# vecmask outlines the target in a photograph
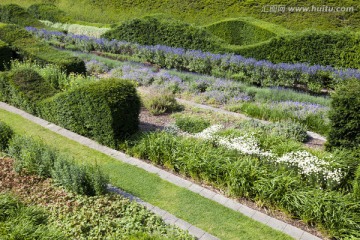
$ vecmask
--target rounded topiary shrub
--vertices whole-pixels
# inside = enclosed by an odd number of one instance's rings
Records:
[[[89,137],[101,143],[111,147],[115,147],[119,141],[132,134],[138,130],[140,106],[140,99],[132,82],[126,80],[114,79],[107,79],[81,86],[58,94],[51,98],[45,100],[39,104],[39,115],[43,118],[48,120],[84,136]]]
[[[0,121],[0,152],[4,151],[8,148],[9,142],[14,134],[12,129],[6,124],[5,123]]]
[[[332,100],[331,109],[329,116],[331,121],[331,129],[329,134],[328,139],[327,147],[330,149],[335,147],[344,148],[350,148],[359,147],[360,141],[360,80],[349,80],[341,84],[337,87],[335,92],[332,96]]]

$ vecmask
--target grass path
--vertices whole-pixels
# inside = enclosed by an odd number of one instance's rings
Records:
[[[109,174],[111,184],[124,190],[150,203],[159,207],[192,224],[222,239],[293,239],[282,233],[255,221],[241,214],[192,192],[183,188],[174,185],[162,179],[157,175],[149,173],[144,170],[138,168],[118,161],[111,157],[73,141],[31,122],[16,114],[0,109],[0,120],[10,125],[16,133],[37,137],[42,139],[48,144],[75,157],[79,163],[88,164],[98,163],[101,168]]]

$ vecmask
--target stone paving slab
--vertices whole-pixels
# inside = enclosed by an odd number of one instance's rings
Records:
[[[178,186],[183,187],[206,198],[213,200],[229,208],[239,212],[255,220],[262,222],[268,226],[287,234],[295,239],[312,240],[319,240],[320,238],[288,224],[268,216],[264,216],[265,214],[250,208],[224,196],[221,196],[217,193],[194,183],[188,181],[190,185],[179,180],[179,177],[162,169],[140,160],[129,156],[123,153],[107,147],[103,146],[92,140],[71,132],[39,118],[33,116],[23,111],[2,102],[0,102],[0,108],[20,115],[27,119],[48,129],[91,148],[113,157],[118,160],[133,165],[138,166],[143,169],[152,173],[156,172],[162,179],[169,181]],[[151,210],[156,207],[152,205],[144,202],[142,200],[120,190],[119,194],[123,193],[128,196],[129,199],[136,201],[145,206],[150,206]],[[175,225],[180,226],[184,228],[189,229],[192,225],[180,219],[175,221]],[[217,239],[217,238],[207,233],[206,233],[199,239],[204,240],[208,240]],[[164,216],[168,216],[169,213],[165,213]],[[206,106],[208,108],[212,107]],[[221,109],[219,110],[226,111]]]

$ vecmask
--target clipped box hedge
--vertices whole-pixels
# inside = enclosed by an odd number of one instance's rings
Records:
[[[19,69],[13,70],[9,72],[5,72],[0,75],[0,100],[20,108],[28,112],[32,113],[36,113],[36,106],[38,102],[42,100],[52,96],[58,92],[44,79],[40,76],[37,72],[30,68],[23,68]]]
[[[0,40],[0,71],[1,71],[5,69],[5,66],[8,66],[11,59],[13,55],[12,51],[8,45],[4,42]]]
[[[68,73],[72,72],[76,73],[85,74],[86,70],[85,63],[81,59],[72,56],[68,53],[63,52],[55,49],[44,43],[36,39],[29,33],[24,29],[15,25],[9,24],[0,24],[0,40],[5,42],[11,46],[13,50],[17,51],[22,57],[30,59],[35,60],[42,63],[49,63],[54,64],[59,66],[63,69]]]
[[[126,80],[112,79],[108,79],[81,86],[56,95],[51,98],[44,100],[39,106],[39,114],[41,117],[84,136],[94,139],[100,143],[114,148],[122,138],[134,133],[138,130],[140,106],[140,100],[137,94],[134,84]]]

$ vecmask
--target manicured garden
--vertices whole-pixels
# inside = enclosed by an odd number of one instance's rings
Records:
[[[239,201],[251,202],[273,214],[277,212],[288,221],[299,221],[302,228],[310,228],[320,236],[336,239],[360,239],[360,108],[359,35],[353,31],[321,32],[309,31],[295,32],[258,20],[247,18],[228,19],[201,27],[189,24],[161,14],[135,18],[116,24],[84,23],[76,21],[73,15],[63,10],[64,0],[58,6],[50,4],[35,4],[26,9],[13,4],[0,6],[0,100],[112,148],[119,150],[216,190]],[[0,232],[21,239],[26,235],[43,239],[56,235],[60,239],[67,238],[94,239],[102,237],[129,239],[193,239],[190,235],[166,224],[160,219],[136,204],[107,193],[106,184],[110,183],[172,213],[177,216],[222,239],[286,239],[283,234],[264,226],[257,232],[257,223],[225,207],[162,180],[157,176],[113,159],[42,128],[14,114],[0,109],[0,151],[8,156],[0,159],[5,188],[0,188]],[[200,110],[179,104],[177,98],[217,108],[214,112]],[[47,189],[49,196],[41,198],[41,190],[27,196],[23,190],[30,185]],[[248,120],[234,115],[230,117],[216,113],[217,109],[238,112],[254,119]],[[326,142],[308,137],[308,129],[327,138]],[[12,233],[7,229],[13,224],[29,227]],[[238,37],[233,30],[238,27],[246,34]],[[115,208],[121,208],[121,215],[113,214]]]

